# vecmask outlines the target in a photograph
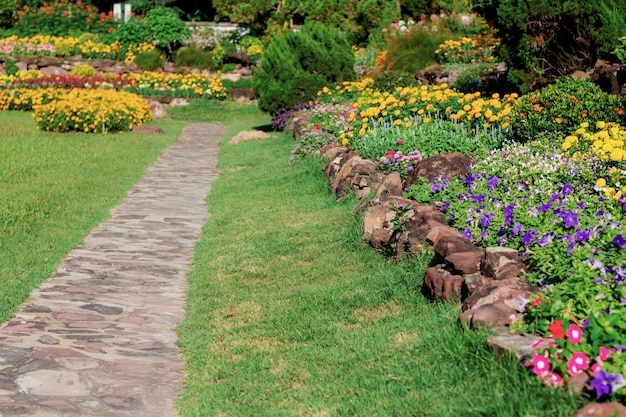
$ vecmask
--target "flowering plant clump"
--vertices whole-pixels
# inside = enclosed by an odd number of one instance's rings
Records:
[[[39,129],[49,131],[63,132],[74,131],[100,133],[131,130],[133,126],[140,125],[151,118],[151,109],[143,98],[134,94],[112,90],[95,90],[73,89],[62,93],[53,101],[46,104],[35,105],[33,109],[33,117],[36,121]]]
[[[56,99],[63,90],[60,89],[50,88],[34,90],[30,89],[21,89],[8,89],[0,90],[0,110],[11,110],[28,111],[32,110],[34,106],[48,103]]]
[[[398,150],[399,151],[389,151],[379,159],[380,164],[379,168],[383,173],[395,171],[400,173],[401,177],[405,178],[409,172],[413,170],[415,164],[423,159],[423,158],[419,150],[414,150],[405,155],[402,151]],[[404,145],[403,140],[398,140],[397,145]]]
[[[593,125],[598,121],[619,123],[624,120],[625,101],[618,96],[605,93],[590,81],[571,77],[565,77],[546,87],[537,92],[528,93],[517,100],[511,115],[511,124],[515,126],[515,132],[518,137],[526,140],[535,138],[542,132],[557,132],[575,129],[580,123],[587,122]]]
[[[463,37],[459,40],[453,39],[448,40],[441,44],[435,52],[437,60],[440,64],[457,63],[464,63],[462,64],[494,62],[495,49],[499,46],[499,41],[491,36],[476,35],[472,37]]]
[[[525,363],[526,368],[532,368],[532,372],[549,386],[559,387],[573,377],[590,375],[591,379],[589,384],[595,395],[599,398],[607,396],[624,397],[626,384],[623,376],[626,367],[613,365],[617,363],[626,364],[622,358],[624,349],[621,345],[606,347],[602,345],[595,347],[588,343],[589,331],[580,327],[576,324],[561,320],[555,320],[549,325],[548,340],[540,339],[532,346],[538,350],[534,354],[531,361]]]
[[[16,12],[17,21],[14,28],[19,34],[28,36],[38,34],[63,36],[73,32],[107,33],[113,31],[117,23],[112,13],[98,13],[98,8],[90,4],[81,1],[71,2],[67,0],[59,0],[52,3],[45,2],[39,7],[30,8],[26,5]]]

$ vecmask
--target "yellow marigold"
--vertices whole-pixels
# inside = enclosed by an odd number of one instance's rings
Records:
[[[603,178],[598,178],[595,184],[597,188],[604,188],[606,185],[607,184],[605,179]]]

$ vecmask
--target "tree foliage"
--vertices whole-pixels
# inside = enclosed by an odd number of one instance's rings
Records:
[[[274,115],[282,108],[290,108],[297,103],[311,100],[322,87],[330,84],[353,79],[355,75],[353,69],[354,60],[351,48],[344,36],[337,29],[317,23],[306,23],[299,32],[288,32],[283,35],[273,37],[267,45],[261,68],[254,72],[254,89],[258,99],[260,109]]]
[[[499,32],[502,38],[501,56],[509,65],[509,79],[523,91],[543,86],[557,78],[571,74],[576,70],[584,70],[593,65],[598,58],[609,58],[621,37],[626,33],[626,2],[622,0],[566,0],[477,0],[474,9],[484,16]]]

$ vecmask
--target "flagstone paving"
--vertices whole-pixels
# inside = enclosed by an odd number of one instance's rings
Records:
[[[209,214],[205,202],[211,183],[217,176],[217,151],[226,127],[218,124],[192,123],[183,130],[176,143],[169,147],[131,190],[122,204],[113,209],[111,218],[93,230],[83,243],[69,253],[56,272],[20,306],[14,317],[0,327],[0,416],[80,417],[147,417],[176,416],[173,403],[182,387],[183,367],[176,344],[175,326],[183,319],[187,271],[191,264],[193,247]]]

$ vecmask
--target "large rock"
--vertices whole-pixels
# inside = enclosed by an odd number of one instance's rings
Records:
[[[222,59],[225,64],[235,63],[233,64],[239,64],[244,67],[250,66],[250,58],[245,52],[239,51],[229,53]]]
[[[150,106],[152,113],[152,119],[154,120],[166,118],[170,118],[169,114],[166,110],[163,104],[161,103],[157,100],[152,100],[152,99],[147,101]]]
[[[453,254],[461,252],[483,252],[468,240],[460,236],[448,235],[439,238],[434,246],[434,250],[437,254],[443,258],[445,258]]]
[[[548,340],[545,340],[537,336],[512,334],[505,328],[496,329],[493,334],[488,337],[487,342],[493,349],[496,356],[500,356],[509,353],[513,353],[519,362],[523,362],[531,358],[536,351],[548,347]]]
[[[459,252],[451,254],[444,259],[446,265],[456,273],[462,275],[477,274],[480,270],[480,264],[483,257],[482,252],[474,251],[468,252]]]
[[[249,88],[247,89],[245,88],[233,88],[228,91],[229,96],[235,101],[240,102],[249,102],[254,99],[253,89]]]
[[[45,75],[50,76],[60,76],[67,75],[68,71],[60,67],[54,66],[46,66],[48,67],[43,67],[39,69],[39,73],[40,72]]]
[[[445,269],[445,265],[441,264],[428,268],[424,280],[425,286],[429,292],[430,296],[436,299],[440,299],[453,300],[453,299],[460,300],[462,296],[464,280],[462,276],[452,274]]]
[[[528,299],[530,295],[538,291],[538,288],[532,286],[526,282],[518,278],[512,278],[504,280],[496,280],[488,281],[480,287],[469,297],[463,303],[462,310],[466,311],[485,304],[492,304],[497,302],[501,302],[513,309],[521,312],[523,309],[522,304],[522,299]]]
[[[485,250],[484,256],[481,261],[480,269],[483,275],[499,280],[503,280],[520,276],[524,271],[524,266],[520,258],[517,250],[503,247],[490,247]]]
[[[472,309],[464,311],[460,317],[460,321],[475,328],[496,328],[512,324],[517,318],[519,314],[516,310],[503,303],[498,301],[493,303],[483,304]]]
[[[403,196],[402,179],[399,173],[395,171],[389,173],[382,178],[379,186],[376,191],[374,199],[375,202],[382,202],[386,201],[389,196]]]
[[[618,403],[609,402],[607,403],[590,403],[586,405],[575,413],[573,417],[626,417],[626,406]]]
[[[425,178],[429,181],[433,181],[438,177],[453,178],[460,175],[465,176],[468,172],[468,168],[473,161],[467,156],[456,153],[442,153],[427,158],[417,163],[414,169],[409,174],[406,181],[406,187],[419,183],[419,177]]]

